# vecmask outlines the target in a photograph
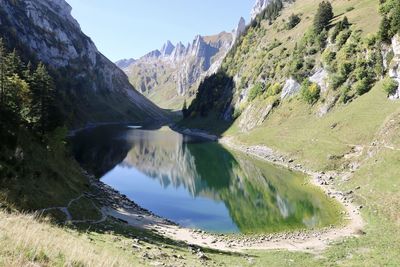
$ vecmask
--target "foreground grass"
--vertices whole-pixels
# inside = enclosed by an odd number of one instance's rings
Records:
[[[203,250],[209,259],[203,261],[194,253],[189,250],[187,245],[169,240],[147,231],[134,229],[117,222],[109,220],[104,225],[81,225],[77,228],[57,226],[44,219],[39,219],[32,215],[0,211],[0,266],[113,266],[218,266],[243,266],[248,263],[251,256],[235,254],[225,254],[209,250]]]
[[[32,215],[14,214],[8,214],[0,211],[0,266],[131,266],[135,261],[134,257],[129,262],[116,251],[94,243],[90,240],[88,235],[83,235],[76,231],[60,228],[45,222],[38,222]]]

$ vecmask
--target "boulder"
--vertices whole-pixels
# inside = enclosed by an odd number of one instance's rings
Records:
[[[300,85],[297,81],[292,78],[288,78],[290,79],[286,80],[285,84],[282,90],[281,97],[281,99],[283,99],[291,96],[297,94],[300,90]]]

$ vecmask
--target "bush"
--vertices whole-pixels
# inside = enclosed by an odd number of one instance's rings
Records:
[[[332,33],[331,37],[331,41],[332,43],[335,42],[336,38],[340,32],[346,29],[349,29],[350,25],[349,21],[348,21],[347,17],[344,17],[343,20],[337,23],[336,24]]]
[[[332,89],[336,90],[338,88],[348,79],[346,77],[340,74],[336,74],[332,75],[332,76],[330,80],[330,82]]]
[[[345,31],[341,31],[337,36],[335,42],[337,44],[338,48],[340,48],[344,45],[351,35],[351,30],[343,30]]]
[[[248,101],[250,102],[254,100],[257,97],[263,93],[263,87],[261,83],[257,83],[257,84],[253,86],[250,90],[248,97]]]
[[[352,62],[348,61],[344,61],[346,62],[342,62],[338,67],[338,71],[345,79],[346,80],[350,73],[354,70],[354,66]]]
[[[356,91],[358,95],[362,95],[368,92],[369,92],[372,87],[372,81],[367,77],[360,80],[353,84],[353,87],[355,91]]]
[[[320,96],[320,90],[319,86],[315,83],[312,83],[307,79],[303,81],[301,88],[301,95],[304,101],[305,100],[307,103],[312,104],[313,104],[318,101],[318,100]]]
[[[336,59],[336,52],[330,51],[329,49],[325,49],[322,55],[322,58],[323,62],[329,66],[330,66],[332,62]]]
[[[289,20],[286,25],[286,27],[288,30],[292,29],[298,25],[300,23],[301,19],[298,15],[292,14],[289,18]]]
[[[272,85],[268,88],[267,92],[267,96],[274,96],[280,93],[281,93],[282,89],[282,86],[278,83],[276,83]]]
[[[399,83],[395,80],[391,78],[387,78],[384,80],[383,87],[384,91],[389,95],[387,96],[395,94],[397,90],[399,87]]]
[[[341,87],[340,92],[341,93],[339,101],[345,104],[352,98],[347,94],[351,91],[351,87],[347,85],[345,85]]]

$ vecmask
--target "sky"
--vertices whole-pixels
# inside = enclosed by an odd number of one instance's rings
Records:
[[[92,39],[101,52],[113,61],[125,58],[138,58],[153,50],[158,49],[168,40],[175,44],[180,41],[185,44],[192,41],[197,34],[206,35],[216,34],[223,31],[231,31],[236,27],[241,15],[248,23],[250,16],[250,12],[255,0],[66,0],[73,8],[72,15],[78,20],[84,33]]]

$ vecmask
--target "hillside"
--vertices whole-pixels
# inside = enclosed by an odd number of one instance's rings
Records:
[[[135,121],[149,119],[161,119],[163,115],[161,110],[136,91],[130,84],[125,74],[110,61],[99,52],[89,37],[82,32],[78,23],[71,15],[71,7],[63,0],[51,1],[47,0],[33,1],[28,0],[20,1],[0,0],[0,7],[1,20],[0,25],[0,36],[10,49],[18,48],[22,57],[27,61],[42,61],[50,68],[57,84],[59,106],[62,110],[70,125],[81,126],[87,123],[125,121]]]
[[[399,54],[398,46],[400,33],[395,14],[400,7],[396,1],[384,1],[381,5],[376,1],[331,1],[334,15],[325,28],[315,33],[316,7],[322,1],[299,0],[285,3],[281,10],[275,7],[258,16],[224,60],[218,73],[206,79],[199,87],[199,93],[186,112],[186,117],[179,125],[208,131],[246,147],[265,146],[299,164],[315,170],[338,173],[338,177],[333,183],[342,190],[362,189],[355,192],[355,199],[362,209],[362,214],[367,223],[364,236],[356,240],[346,240],[335,245],[322,254],[334,265],[391,265],[398,261],[393,245],[398,234],[394,234],[398,229],[398,191],[393,189],[400,185],[397,176],[400,157],[397,135],[400,111],[398,74]],[[285,253],[269,253],[271,260]],[[300,262],[305,261],[305,254]]]
[[[241,34],[223,33],[213,36],[198,36],[189,46],[168,44],[138,60],[128,59],[117,62],[118,67],[104,57],[70,14],[71,9],[64,0],[0,0],[0,266],[398,266],[400,261],[400,178],[400,2],[396,0],[257,0],[252,12],[253,21],[246,27],[239,27]],[[114,168],[119,163],[124,172],[115,174],[125,181],[146,174],[154,183],[189,191],[191,195],[220,200],[243,231],[242,234],[214,234],[195,229],[185,229],[142,208],[98,179]],[[174,128],[195,133],[217,135],[220,143],[202,143],[177,133],[155,133],[145,129],[137,131],[136,126],[113,129],[106,125],[96,128],[97,132],[83,131],[79,141],[67,137],[68,129],[101,122],[155,122],[155,128],[167,121],[168,113],[149,101],[147,97],[164,108],[180,109],[185,101],[190,105],[182,110],[184,118]],[[297,224],[315,223],[317,214],[327,215],[322,228],[297,228]],[[280,226],[271,232],[249,235],[254,225],[263,227]],[[158,204],[162,198],[146,193],[152,184],[146,183],[143,194]],[[125,140],[127,130],[140,133]],[[180,203],[187,203],[172,193]],[[284,220],[292,213],[292,221]],[[118,131],[110,136],[108,131]]]
[[[152,51],[138,60],[122,60],[116,63],[128,76],[131,83],[136,88],[144,95],[158,105],[164,108],[179,110],[181,109],[185,101],[190,102],[195,94],[200,81],[217,70],[220,66],[221,62],[231,47],[234,41],[242,32],[245,26],[245,21],[241,19],[236,30],[232,32],[223,32],[217,35],[205,36],[196,36],[192,43],[187,44],[186,46],[181,43],[174,45],[169,41],[159,50]]]

